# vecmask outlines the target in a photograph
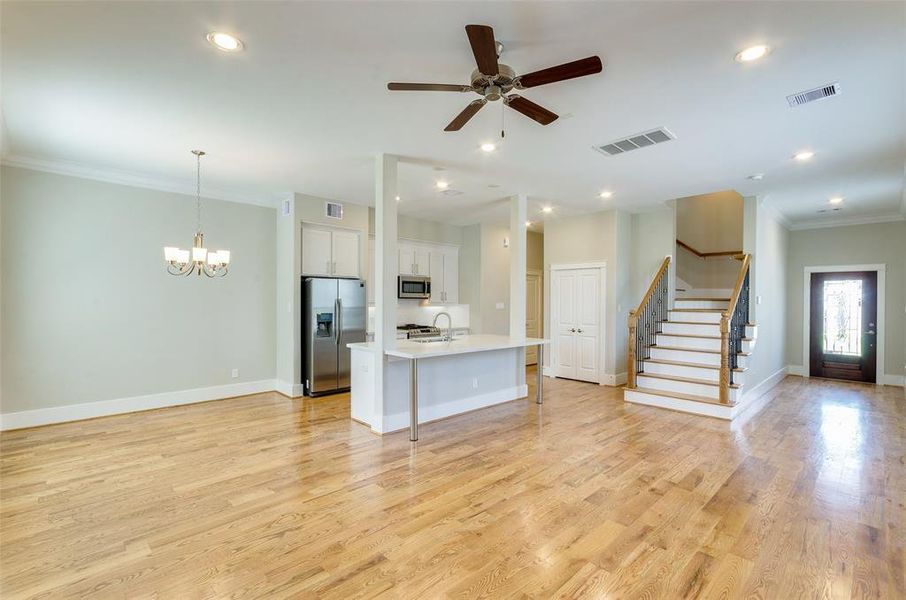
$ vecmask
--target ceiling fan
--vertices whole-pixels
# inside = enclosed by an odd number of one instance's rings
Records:
[[[473,101],[446,126],[444,131],[458,131],[489,101],[503,100],[504,104],[543,125],[548,125],[557,119],[558,115],[517,94],[506,95],[513,90],[525,89],[598,73],[602,71],[602,63],[597,55],[518,76],[512,67],[497,62],[504,45],[495,41],[493,30],[491,26],[470,24],[465,27],[477,65],[470,78],[471,83],[467,85],[420,83],[387,83],[388,91],[429,91],[474,92],[483,97]]]

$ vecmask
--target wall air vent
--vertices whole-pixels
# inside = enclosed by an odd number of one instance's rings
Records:
[[[834,96],[839,95],[841,91],[839,82],[834,82],[826,85],[787,96],[787,100],[790,107],[797,107],[815,101]]]
[[[671,140],[676,139],[675,135],[665,128],[659,128],[637,134],[605,144],[598,146],[594,146],[595,150],[609,156],[612,156],[640,148],[657,144]]]
[[[464,194],[462,193],[464,192],[458,190],[452,189],[446,189],[440,193],[446,196],[456,196]]]
[[[325,215],[330,218],[341,220],[343,219],[343,205],[339,203],[327,202],[325,204]]]

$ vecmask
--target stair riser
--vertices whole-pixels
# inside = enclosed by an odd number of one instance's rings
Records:
[[[691,348],[720,351],[720,340],[711,338],[686,337],[678,336],[669,336],[660,334],[656,336],[656,343],[659,345]]]
[[[720,327],[719,323],[697,323],[693,324],[687,323],[678,323],[667,321],[662,323],[662,333],[719,336],[720,334]],[[745,337],[754,338],[757,336],[757,326],[747,326]]]
[[[719,371],[716,369],[678,365],[652,363],[646,361],[644,365],[644,372],[648,373],[668,375],[691,378],[701,379],[715,382],[719,381]],[[743,386],[745,382],[745,372],[734,372],[733,382]]]
[[[716,354],[696,352],[680,350],[670,350],[653,347],[650,350],[650,357],[659,359],[698,363],[702,364],[720,366],[720,355]],[[738,367],[747,367],[747,361],[748,357],[742,356],[738,356]]]
[[[684,300],[677,298],[675,301],[675,308],[679,310],[688,308],[691,309],[726,309],[728,305],[728,301],[714,300]]]
[[[721,313],[717,312],[689,312],[677,310],[669,312],[668,319],[674,321],[683,321],[703,323],[720,323],[721,317]]]
[[[645,388],[696,395],[708,398],[715,399],[719,398],[719,386],[705,385],[681,381],[661,379],[647,376],[639,374],[637,378],[637,386]],[[738,389],[729,389],[729,400],[735,403]]]
[[[669,322],[662,322],[662,333],[686,335],[699,335],[720,336],[720,328],[719,324],[703,324],[673,323]]]
[[[731,421],[733,414],[733,408],[728,405],[716,405],[699,402],[681,400],[639,392],[635,390],[627,389],[624,393],[624,399],[628,402],[658,407],[695,414],[715,417]]]
[[[707,298],[728,298],[732,296],[733,289],[690,289],[683,292],[679,292],[676,297],[677,299],[690,298],[698,298],[702,297]]]

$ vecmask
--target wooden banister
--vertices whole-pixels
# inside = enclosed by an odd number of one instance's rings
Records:
[[[744,256],[741,250],[734,250],[715,252],[701,252],[688,244],[676,238],[676,244],[681,247],[696,255],[697,257],[705,259],[709,258],[726,257],[740,258]]]
[[[637,358],[638,328],[639,315],[647,306],[662,280],[665,276],[671,260],[671,256],[667,255],[664,259],[637,308],[630,310],[628,321],[629,330],[627,360],[627,388],[633,389],[637,387],[636,382],[637,369],[636,371]]]
[[[720,327],[720,354],[719,391],[719,401],[724,404],[729,404],[729,393],[731,381],[731,361],[730,352],[731,322],[738,305],[741,293],[745,287],[745,293],[748,293],[748,286],[743,284],[747,283],[752,254],[743,254],[738,276],[726,310],[721,314]],[[747,312],[747,299],[746,301],[746,314]]]

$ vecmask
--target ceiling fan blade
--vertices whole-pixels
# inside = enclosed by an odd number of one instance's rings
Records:
[[[465,92],[472,91],[471,87],[467,85],[447,84],[419,83],[406,83],[392,82],[387,84],[387,89],[394,91],[436,91]]]
[[[593,56],[519,76],[517,86],[521,88],[529,88],[594,74],[602,72],[603,67],[599,56]]]
[[[447,125],[444,130],[448,132],[460,130],[488,101],[484,99],[480,99],[472,102]]]
[[[526,116],[543,125],[548,125],[557,119],[558,115],[544,108],[537,104],[517,95],[511,95],[506,98],[506,104],[510,107]]]
[[[469,24],[465,27],[479,71],[483,74],[489,76],[494,76],[499,74],[496,43],[493,30],[490,26]]]

